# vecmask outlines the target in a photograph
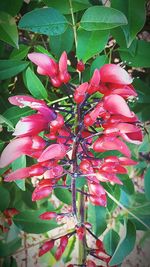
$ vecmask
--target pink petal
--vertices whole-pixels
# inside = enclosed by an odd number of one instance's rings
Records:
[[[30,136],[32,136],[37,134],[44,130],[47,130],[48,128],[48,124],[47,119],[46,121],[44,116],[40,114],[34,114],[23,118],[16,124],[15,131],[13,134],[13,135],[21,137],[26,136],[32,135]]]
[[[59,60],[59,70],[62,74],[63,73],[67,72],[67,55],[65,51],[64,51],[61,56]]]
[[[49,186],[45,186],[45,187],[38,189],[37,187],[33,192],[32,197],[32,201],[35,201],[40,200],[49,196],[52,192],[53,188]]]
[[[101,137],[96,140],[93,145],[93,150],[97,152],[103,152],[111,150],[117,150],[119,151],[126,156],[129,157],[131,156],[131,153],[129,149],[126,144],[119,139],[115,137],[108,137],[104,136],[106,137]]]
[[[18,138],[13,140],[6,146],[1,155],[0,162],[0,168],[3,168],[8,165],[12,162],[19,157],[24,154],[26,154],[27,151],[31,149],[32,143],[32,139],[29,137],[21,137],[23,138]]]
[[[106,82],[120,84],[131,84],[132,82],[132,80],[128,73],[122,68],[120,66],[113,64],[106,64],[102,67],[101,67],[100,71],[101,79],[102,82]]]
[[[28,54],[28,58],[41,69],[43,69],[44,72],[48,75],[52,77],[56,75],[58,70],[57,63],[51,58],[47,55],[45,54],[33,52],[33,53]]]
[[[133,166],[131,165],[136,165],[139,163],[129,158],[124,157],[120,157],[118,158],[121,164],[127,166],[131,166],[129,165]]]
[[[104,108],[109,112],[112,114],[118,114],[131,118],[133,117],[133,113],[130,110],[126,102],[121,96],[117,95],[113,94],[115,95],[110,95],[105,97],[104,100]]]
[[[49,146],[43,151],[43,152],[40,157],[39,156],[38,162],[41,162],[46,161],[52,159],[60,159],[64,158],[64,157],[66,154],[66,149],[64,145],[62,144],[53,144]]]
[[[6,175],[4,180],[7,182],[14,181],[19,179],[23,179],[33,176],[31,175],[30,174],[31,167],[27,167],[25,168],[17,169],[16,171],[12,172],[7,175]]]
[[[22,95],[18,95],[14,96],[8,98],[10,99],[8,99],[11,104],[16,105],[22,108],[27,106],[42,113],[43,117],[44,115],[48,121],[50,121],[56,118],[57,116],[55,112],[50,108],[49,108],[43,100],[38,100],[30,96]]]

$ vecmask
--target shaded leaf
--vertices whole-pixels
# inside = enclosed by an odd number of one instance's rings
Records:
[[[101,55],[103,56],[97,56],[96,58],[92,63],[90,70],[91,75],[91,77],[93,73],[96,68],[100,69],[103,65],[108,63],[109,61],[107,56],[105,55]]]
[[[0,10],[4,12],[8,13],[13,16],[15,16],[19,11],[23,3],[23,0],[14,0],[16,1],[12,0],[6,0],[4,1],[0,1]]]
[[[26,107],[22,109],[18,108],[20,107],[15,106],[13,107],[11,107],[5,111],[3,115],[8,121],[8,118],[10,122],[14,125],[17,123],[20,118],[30,115],[34,113],[34,111],[27,107]]]
[[[12,165],[12,171],[14,171],[18,169],[26,167],[26,157],[27,156],[23,155],[22,156],[18,158],[14,161],[13,161],[11,165]],[[24,191],[25,191],[25,179],[22,179],[14,181],[19,188]]]
[[[69,204],[67,205],[71,205],[72,201],[72,196],[71,191],[70,193],[67,189],[59,188],[55,188],[54,191],[55,194],[58,199],[64,203]]]
[[[0,211],[3,211],[8,208],[10,201],[10,195],[8,190],[6,189],[1,185],[0,186]]]
[[[124,259],[133,249],[135,244],[136,238],[136,230],[134,225],[129,219],[126,224],[126,221],[124,224],[124,232],[122,237],[121,235],[121,239],[111,259],[109,263],[110,266],[112,266],[116,265],[121,264]]]
[[[53,54],[59,58],[63,52],[64,51],[68,52],[67,53],[71,51],[73,45],[74,39],[73,31],[71,27],[69,26],[66,31],[62,34],[57,36],[50,36],[50,47]]]
[[[150,202],[150,166],[146,171],[144,178],[144,188],[146,197]]]
[[[78,59],[82,59],[84,63],[90,58],[99,53],[104,49],[108,39],[109,35],[109,31],[95,31],[89,32],[91,31],[86,31],[80,28],[77,33],[77,41],[78,39],[77,46],[77,55]],[[85,45],[86,43],[86,47]]]
[[[107,235],[105,235],[103,240],[105,249],[108,254],[112,256],[113,255],[115,251],[117,246],[120,239],[120,238],[117,232],[112,229],[111,229],[105,234]]]
[[[3,80],[14,76],[21,72],[27,67],[29,63],[25,61],[15,60],[0,60],[0,79]]]
[[[6,242],[0,241],[0,257],[5,257],[11,255],[18,249],[21,247],[21,238],[18,238],[10,242]]]
[[[106,208],[99,206],[95,206],[90,203],[89,202],[88,209],[88,222],[92,224],[92,228],[95,234],[96,235],[98,236],[102,234],[106,228],[107,227],[106,220]]]
[[[61,13],[66,14],[71,14],[71,11],[69,1],[67,0],[59,1],[61,0],[44,0],[44,2],[47,6],[52,7],[58,9]],[[73,12],[75,12],[86,9],[87,8],[90,6],[90,2],[89,4],[88,0],[81,1],[75,0],[73,0],[72,3]]]
[[[10,59],[20,60],[24,59],[27,55],[30,48],[31,47],[22,44],[20,46],[19,44],[19,49],[14,49],[11,54],[10,57]]]
[[[122,61],[125,61],[127,65],[134,67],[143,67],[147,68],[150,67],[150,52],[149,54],[150,46],[150,42],[147,42],[143,40],[137,40],[137,46],[136,51],[133,57],[130,52],[130,48],[125,50],[118,49],[120,50],[120,54]]]
[[[4,12],[0,12],[1,23],[0,24],[0,40],[1,40],[13,46],[18,48],[18,34],[17,27],[15,21],[15,19],[10,15]]]
[[[49,221],[43,220],[41,220],[38,216],[44,212],[44,210],[33,211],[31,210],[27,210],[22,212],[21,212],[17,215],[13,217],[13,220],[16,225],[22,230],[28,233],[35,233],[37,234],[46,232],[59,226],[57,224],[54,220]]]
[[[129,24],[121,26],[122,29],[124,33],[127,45],[127,47],[129,47],[139,31],[142,29],[145,23],[146,17],[146,10],[145,5],[146,1],[144,0],[137,0],[139,1],[132,0],[128,0],[124,1],[120,0],[112,0],[111,2],[111,6],[116,9],[119,10],[125,14],[127,18]]]

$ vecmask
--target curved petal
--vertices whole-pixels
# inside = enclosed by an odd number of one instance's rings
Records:
[[[0,168],[3,168],[12,162],[19,157],[24,154],[26,154],[27,151],[31,149],[32,145],[32,141],[31,137],[21,137],[23,138],[18,138],[13,140],[6,146],[1,155],[0,162]]]
[[[115,64],[106,64],[100,68],[101,81],[104,82],[114,83],[119,84],[130,84],[132,83],[132,79],[129,75],[124,69],[119,66]]]
[[[112,95],[111,95],[104,97],[104,108],[109,112],[112,114],[118,114],[131,118],[133,117],[133,113],[130,110],[126,102],[120,95],[114,95],[116,94]]]
[[[43,152],[40,157],[39,156],[38,162],[41,162],[46,161],[52,159],[60,159],[64,158],[64,157],[66,154],[66,149],[64,145],[62,144],[53,144],[49,146],[43,151]]]

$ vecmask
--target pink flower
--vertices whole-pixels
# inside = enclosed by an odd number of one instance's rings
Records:
[[[3,168],[12,162],[19,157],[24,154],[31,148],[32,144],[32,139],[29,137],[24,137],[22,138],[14,139],[6,146],[1,155],[0,162],[0,168]]]
[[[30,96],[24,95],[17,95],[15,96],[9,97],[9,99],[8,99],[11,104],[18,106],[21,108],[28,106],[29,107],[33,109],[38,111],[39,112],[49,121],[50,121],[56,118],[57,115],[56,114],[51,108],[49,108],[43,100],[38,100]]]
[[[28,54],[28,58],[35,64],[38,66],[37,71],[38,73],[42,75],[46,75],[52,77],[56,76],[58,72],[58,66],[56,62],[51,58],[48,55],[40,53],[33,52],[33,53]]]
[[[114,94],[112,95],[111,95],[104,97],[104,108],[109,112],[111,113],[109,114],[117,114],[121,115],[131,118],[135,115],[130,111],[130,110],[125,100],[119,95]]]
[[[46,148],[41,155],[38,160],[38,162],[41,162],[46,161],[52,159],[60,159],[64,158],[64,157],[66,154],[66,149],[64,145],[62,144],[52,144]]]
[[[18,169],[13,172],[12,172],[5,176],[5,181],[7,182],[14,181],[19,179],[23,179],[27,178],[32,177],[35,175],[37,176],[41,175],[45,172],[45,168],[39,165],[40,164],[36,164],[34,165],[33,165],[29,167]]]
[[[131,153],[129,149],[126,144],[121,141],[121,140],[116,137],[103,136],[99,138],[94,142],[93,146],[93,150],[97,152],[103,152],[111,150],[117,150],[119,151],[126,156],[129,157],[131,156]]]
[[[100,206],[106,206],[107,202],[106,198],[106,194],[104,189],[99,183],[95,183],[89,182],[88,183],[89,192],[91,196],[90,195],[90,200],[92,203],[92,204]]]
[[[133,124],[127,123],[121,122],[123,123],[113,124],[112,125],[110,124],[104,125],[105,130],[104,131],[104,132],[106,135],[117,136],[117,135],[122,137],[125,141],[136,144],[140,144],[142,141],[142,133],[141,129],[137,126]]]
[[[40,136],[36,137],[32,137],[26,136],[28,137],[24,137],[18,138],[13,140],[6,146],[1,155],[0,162],[0,168],[3,168],[8,165],[16,159],[22,155],[28,155],[34,157],[38,156],[39,157],[41,153],[41,151],[44,147],[46,143]],[[37,156],[36,154],[37,152]]]
[[[15,130],[13,134],[14,135],[19,137],[28,136],[32,136],[37,134],[44,130],[48,130],[48,122],[43,115],[39,114],[35,114],[28,116],[21,119],[16,125]]]
[[[85,99],[88,87],[88,83],[86,82],[84,83],[83,83],[78,87],[75,89],[74,96],[74,101],[78,104],[82,103],[84,100]]]
[[[115,64],[106,64],[100,68],[101,81],[105,83],[109,83],[124,84],[131,84],[132,82],[132,80],[128,73],[122,68],[119,66]]]

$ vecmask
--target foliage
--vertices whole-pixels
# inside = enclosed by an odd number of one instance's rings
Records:
[[[150,226],[150,163],[149,114],[150,110],[149,71],[150,64],[149,55],[150,43],[142,37],[147,25],[147,10],[148,4],[146,0],[114,0],[110,1],[80,0],[36,0],[30,1],[14,0],[5,0],[0,3],[1,22],[0,27],[0,76],[1,82],[0,97],[0,149],[3,155],[4,147],[12,146],[6,152],[5,158],[8,163],[0,169],[0,210],[1,214],[0,223],[1,238],[0,243],[0,254],[3,266],[16,266],[15,253],[23,247],[20,236],[26,240],[26,233],[43,234],[44,238],[40,252],[43,261],[47,260],[47,266],[53,266],[61,259],[63,266],[73,267],[75,263],[79,266],[119,266],[134,248],[137,229],[148,233]],[[132,143],[119,143],[114,137],[113,142],[103,140],[102,149],[100,142],[101,134],[111,128],[102,111],[93,119],[96,112],[95,107],[99,101],[104,102],[105,110],[112,115],[117,105],[120,113],[126,108],[129,118],[131,114],[126,105],[138,116],[139,120],[129,121],[130,125],[136,126],[137,135],[135,140],[143,129],[143,142],[135,146],[131,132]],[[110,175],[114,170],[116,162],[109,166],[109,172],[93,189],[89,182],[89,169],[91,173],[91,163],[84,162],[83,155],[88,157],[92,155],[103,162],[113,156],[120,158],[124,155],[130,159],[130,150],[132,154],[132,163],[127,167],[128,173],[118,173],[115,178]],[[114,89],[113,84],[118,88],[114,76],[109,76],[109,69],[104,69],[107,63],[118,63],[120,67],[124,65],[133,78],[133,88],[122,68],[113,71],[113,75],[121,80],[121,90],[128,90],[128,95],[117,95],[117,100],[112,99]],[[43,166],[36,165],[40,156],[42,162],[47,160],[58,159],[58,164],[51,166],[54,177],[48,177],[42,185]],[[29,117],[34,119],[34,126],[29,135],[17,133],[17,125]],[[73,145],[80,147],[80,152],[75,149],[75,154],[68,163],[63,141],[67,143],[67,148]],[[40,139],[33,141],[37,144],[43,146],[41,155],[33,157],[34,149],[29,144],[36,134]],[[54,131],[55,125],[50,124],[56,120],[56,111],[63,128],[63,117],[67,128]],[[64,234],[53,236],[50,242],[48,231],[52,234],[54,229],[65,229]],[[79,248],[78,262],[74,262],[73,253],[77,239]],[[81,131],[81,123],[85,128],[85,135],[76,143],[75,139]],[[23,100],[7,100],[15,95],[26,95]],[[66,223],[65,219],[73,221],[70,229],[63,228]],[[50,186],[48,181],[58,176],[62,177]],[[94,176],[98,171],[97,166],[92,163]],[[46,59],[50,62],[47,68],[43,68]],[[55,69],[59,68],[59,77],[53,73]],[[56,136],[59,140],[59,146],[55,147]],[[25,143],[23,150],[15,149]],[[49,216],[50,220],[41,218],[40,216]],[[36,108],[32,105],[34,101],[39,104]],[[105,92],[107,85],[112,92]],[[89,144],[81,146],[89,138]],[[89,113],[92,124],[88,125]],[[39,53],[36,58],[33,58],[34,53]],[[92,142],[88,136],[90,132],[92,136]],[[86,235],[91,242],[86,243]],[[47,56],[40,59],[41,53]],[[118,103],[113,110],[114,101]],[[62,167],[66,172],[62,176]],[[93,89],[93,84],[100,89]],[[25,99],[28,94],[32,99]],[[46,259],[43,255],[48,252]],[[123,133],[120,140],[124,140]],[[90,201],[88,193],[92,195]],[[48,147],[44,150],[45,144],[42,139]],[[14,177],[10,178],[13,171]],[[128,121],[120,121],[127,124]],[[119,163],[120,168],[124,166]],[[21,169],[25,170],[20,174]],[[101,200],[97,199],[98,194]]]

